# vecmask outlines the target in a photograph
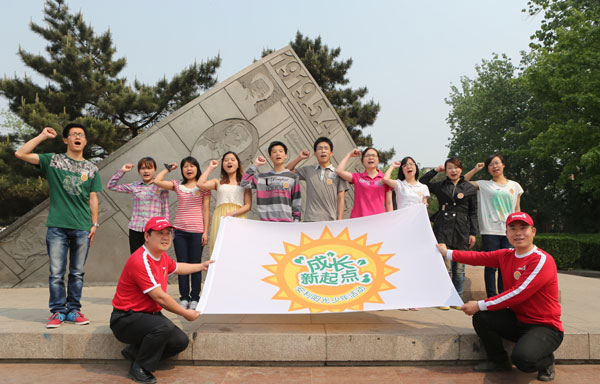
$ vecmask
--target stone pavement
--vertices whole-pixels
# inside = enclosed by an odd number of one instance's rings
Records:
[[[538,383],[535,373],[523,373],[514,368],[511,372],[493,373],[473,373],[470,366],[442,366],[438,365],[416,366],[398,366],[322,367],[207,366],[177,366],[169,365],[160,369],[155,373],[159,383],[180,384],[196,383],[203,384],[322,384],[330,383],[341,384],[386,384],[417,383],[421,384],[442,383],[472,384],[477,383],[496,384],[494,383],[511,384]],[[128,365],[124,362],[109,364],[40,364],[20,364],[8,363],[0,364],[0,373],[3,384],[13,384],[51,382],[66,384],[114,384],[129,384],[134,382],[127,378]],[[600,372],[600,365],[557,365],[555,384],[575,383],[580,384],[597,383]]]
[[[472,328],[470,318],[458,310],[442,311],[433,307],[416,311],[385,311],[327,314],[253,315],[203,315],[193,324],[171,314],[168,315],[190,335],[190,347],[176,358],[180,364],[224,365],[262,364],[319,366],[328,365],[340,365],[421,364],[434,365],[455,363],[468,364],[484,358],[479,342]],[[4,289],[0,290],[0,360],[4,362],[42,362],[46,360],[87,363],[105,362],[109,360],[122,360],[120,353],[122,346],[112,335],[108,325],[114,287],[84,287],[83,312],[91,321],[91,325],[79,326],[64,324],[56,329],[46,330],[48,292],[46,288]],[[600,288],[600,279],[559,274],[559,281],[562,297],[565,338],[555,357],[563,363],[575,362],[596,363],[600,360]],[[169,293],[176,297],[176,286],[170,285]]]

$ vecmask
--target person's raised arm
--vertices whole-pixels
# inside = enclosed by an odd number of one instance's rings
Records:
[[[134,165],[130,163],[127,163],[122,166],[122,168],[113,175],[107,184],[107,189],[114,191],[128,193],[132,193],[133,189],[131,184],[126,184],[118,185],[119,180],[124,176],[124,174],[132,170]]]
[[[392,188],[395,188],[397,184],[396,180],[392,180],[391,177],[393,170],[401,167],[401,162],[397,161],[394,161],[388,168],[386,171],[382,180],[385,184]]]
[[[165,181],[164,178],[169,172],[176,169],[177,168],[177,164],[173,162],[173,163],[168,164],[168,167],[166,167],[158,173],[153,181],[154,184],[160,188],[167,190],[174,190],[174,186],[173,182],[169,181]]]
[[[267,163],[266,159],[262,156],[258,156],[255,160],[253,164],[246,170],[242,178],[240,185],[241,187],[249,189],[256,188],[257,183],[257,179],[255,175],[258,173],[258,168]]]
[[[437,174],[438,173],[443,171],[444,170],[444,166],[443,165],[439,165],[439,166],[433,169],[432,169],[423,175],[419,180],[422,184],[425,184],[428,188],[430,192],[437,195],[440,191],[441,183],[437,182],[435,183],[431,183],[431,179],[433,179]]]
[[[53,128],[49,127],[45,127],[40,134],[30,140],[24,144],[15,152],[15,156],[19,159],[23,160],[31,164],[38,165],[40,162],[38,153],[32,153],[35,148],[41,143],[46,140],[53,139],[57,137],[57,132]]]
[[[298,163],[310,157],[310,152],[307,150],[302,150],[295,160],[293,160],[288,163],[285,168],[293,172]]]
[[[469,181],[471,180],[471,179],[474,175],[485,167],[485,163],[483,162],[478,162],[475,167],[464,175],[464,179],[469,182],[478,189],[479,189],[478,183]]]
[[[351,151],[341,160],[336,169],[336,174],[344,180],[348,182],[352,183],[353,181],[352,173],[345,170],[348,162],[351,157],[358,157],[361,155],[361,151],[356,148]]]
[[[211,160],[207,168],[201,175],[197,182],[197,187],[201,189],[206,191],[211,190],[216,190],[218,186],[219,180],[217,179],[207,180],[212,171],[218,166],[219,162],[218,160]]]

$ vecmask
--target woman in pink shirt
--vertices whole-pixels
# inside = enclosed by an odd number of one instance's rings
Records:
[[[354,205],[350,217],[353,218],[373,215],[393,210],[392,195],[392,188],[383,183],[384,174],[378,169],[379,161],[379,154],[377,150],[369,147],[362,152],[356,148],[349,152],[342,160],[336,169],[338,176],[354,185]],[[365,171],[361,173],[352,173],[345,170],[348,162],[351,157],[358,157],[360,155]]]
[[[182,180],[163,181],[165,174],[177,168],[177,163],[166,164],[166,169],[161,171],[156,177],[154,183],[161,188],[176,192],[178,201],[177,212],[173,224],[175,228],[173,242],[177,261],[187,263],[201,263],[202,251],[208,240],[210,197],[210,192],[204,191],[197,187],[197,182],[201,174],[199,163],[194,157],[188,156],[181,161],[181,168]],[[199,300],[201,281],[201,272],[191,273],[191,293],[190,289],[190,278],[186,275],[179,275],[180,305],[185,308],[195,309]]]

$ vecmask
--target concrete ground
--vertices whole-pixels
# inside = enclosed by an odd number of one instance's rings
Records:
[[[523,373],[513,368],[512,372],[492,373],[485,374],[472,372],[470,366],[400,366],[328,367],[268,367],[234,366],[177,366],[169,365],[155,373],[159,383],[236,384],[289,384],[323,384],[327,383],[346,384],[386,384],[417,383],[421,384],[450,383],[464,384],[479,383],[496,384],[494,383],[511,384],[539,383],[535,373]],[[105,383],[124,384],[134,383],[127,376],[128,366],[123,362],[109,364],[0,364],[0,375],[4,384],[55,382],[63,384],[101,384]],[[552,382],[557,384],[570,383],[584,384],[589,383],[599,383],[600,365],[556,365],[556,379]]]
[[[471,325],[471,319],[458,310],[442,311],[436,308],[425,308],[418,311],[384,311],[330,314],[256,315],[203,315],[196,321],[191,323],[171,314],[167,314],[190,335],[190,347],[156,373],[161,382],[193,382],[209,383],[298,382],[309,383],[332,382],[354,383],[419,382],[491,382],[522,383],[535,382],[535,374],[524,374],[513,368],[512,373],[482,374],[470,372],[475,361],[484,359],[484,353]],[[114,339],[108,324],[115,287],[84,287],[83,312],[92,322],[84,326],[65,324],[56,329],[46,329],[48,291],[44,288],[1,289],[0,296],[0,383],[16,383],[45,381],[110,383],[131,382],[126,378],[128,367],[119,352],[123,345]],[[600,279],[559,274],[565,336],[563,343],[556,353],[558,382],[600,382],[600,348]],[[170,286],[168,293],[177,297],[177,286]]]

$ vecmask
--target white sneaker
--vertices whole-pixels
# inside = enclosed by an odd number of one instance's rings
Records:
[[[189,309],[191,309],[196,310],[196,309],[198,305],[198,301],[191,301],[190,306],[189,304]]]
[[[182,300],[178,303],[185,309],[188,309],[189,307],[189,302],[186,300]]]

